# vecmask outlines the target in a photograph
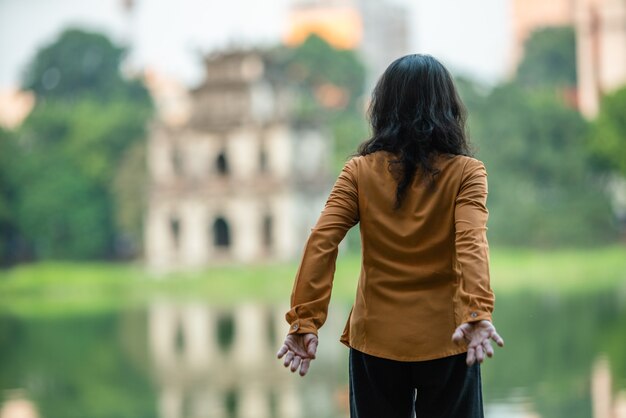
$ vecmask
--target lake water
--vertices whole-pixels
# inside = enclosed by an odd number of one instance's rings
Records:
[[[331,303],[329,319],[321,333],[319,355],[304,379],[285,370],[275,356],[286,328],[283,317],[286,307],[244,302],[234,308],[212,306],[202,301],[175,301],[164,299],[142,306],[101,313],[19,317],[0,312],[0,418],[202,418],[206,417],[227,418],[301,418],[348,417],[347,349],[337,341],[350,307]],[[487,418],[626,418],[626,292],[620,289],[592,294],[571,295],[524,293],[498,295],[495,323],[507,343],[482,368]]]

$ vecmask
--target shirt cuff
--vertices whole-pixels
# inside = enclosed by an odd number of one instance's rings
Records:
[[[288,334],[304,334],[311,333],[317,335],[317,329],[313,324],[311,320],[297,319],[290,323],[290,326]]]
[[[490,312],[481,311],[477,310],[469,310],[462,316],[462,323],[467,323],[478,322],[482,320],[486,320],[492,322],[492,316]]]

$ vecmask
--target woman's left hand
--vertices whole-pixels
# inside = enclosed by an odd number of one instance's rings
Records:
[[[308,371],[311,361],[315,358],[318,342],[318,337],[312,333],[307,333],[305,334],[291,334],[287,335],[283,344],[276,356],[280,359],[284,357],[284,366],[289,368],[293,372],[300,369],[299,374],[304,377]]]

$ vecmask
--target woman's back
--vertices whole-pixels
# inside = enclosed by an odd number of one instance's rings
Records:
[[[467,348],[451,343],[450,336],[468,307],[463,306],[459,286],[463,256],[463,245],[475,252],[476,242],[484,242],[483,253],[472,255],[485,258],[481,264],[466,265],[462,271],[485,281],[487,251],[484,228],[468,230],[461,226],[461,242],[457,243],[456,227],[457,211],[463,212],[463,205],[472,205],[471,217],[485,219],[467,219],[468,225],[483,225],[486,220],[486,180],[482,163],[470,157],[446,155],[437,157],[434,165],[438,171],[434,187],[427,186],[417,175],[407,191],[403,206],[394,210],[395,181],[388,168],[394,155],[381,151],[352,159],[346,165],[338,183],[329,199],[325,210],[332,211],[342,208],[349,208],[341,219],[350,222],[352,212],[357,214],[360,224],[362,244],[362,266],[355,304],[341,339],[343,343],[367,353],[397,360],[420,360],[441,357],[462,352]],[[493,303],[493,296],[490,289],[484,289],[480,303],[468,308],[478,315],[486,316]],[[312,234],[312,241],[328,239],[326,234],[315,234],[315,230],[324,231],[336,224],[337,218],[328,222],[318,223]],[[474,181],[473,188],[467,188],[468,182]],[[457,244],[461,258],[457,258]],[[470,242],[464,242],[463,237],[468,237]],[[310,274],[305,270],[298,274]]]
[[[395,198],[395,181],[388,169],[389,161],[395,157],[387,152],[377,152],[363,157],[355,157],[354,164],[357,171],[360,226],[364,249],[363,252],[364,262],[367,266],[376,270],[376,275],[385,276],[403,281],[410,281],[416,284],[442,279],[450,280],[453,273],[454,249],[454,216],[455,200],[459,190],[464,169],[471,159],[463,156],[440,156],[435,164],[439,171],[435,186],[431,188],[427,187],[419,176],[415,177],[407,192],[402,206],[396,210],[392,209]]]

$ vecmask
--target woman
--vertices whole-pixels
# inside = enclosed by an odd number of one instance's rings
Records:
[[[362,265],[355,303],[340,341],[350,348],[350,405],[352,417],[427,417],[483,417],[479,363],[493,354],[490,338],[502,347],[503,341],[490,321],[495,298],[490,287],[486,230],[488,214],[486,206],[487,188],[486,173],[483,163],[471,157],[465,129],[465,111],[450,74],[440,62],[428,55],[409,55],[397,59],[387,68],[374,89],[369,114],[373,136],[359,147],[358,154],[346,163],[331,192],[324,209],[307,242],[292,292],[291,308],[286,315],[290,330],[278,354],[286,367],[305,376],[318,348],[317,332],[326,319],[339,243],[351,227],[360,222],[362,249]]]

